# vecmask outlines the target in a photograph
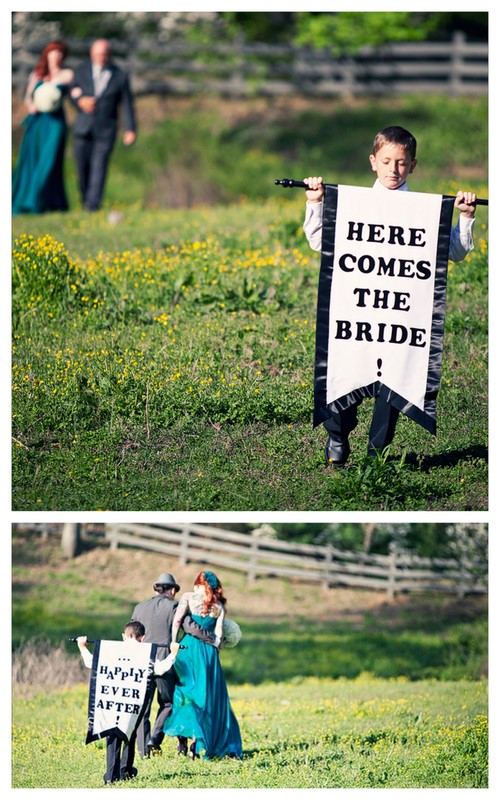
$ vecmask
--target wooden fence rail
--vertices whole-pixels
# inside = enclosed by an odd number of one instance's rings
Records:
[[[152,525],[125,523],[105,524],[105,537],[112,548],[127,546],[145,549],[180,559],[183,564],[191,562],[214,565],[246,573],[249,583],[261,576],[289,578],[298,581],[318,583],[327,588],[337,585],[382,590],[392,599],[397,592],[440,591],[464,596],[470,593],[485,593],[487,589],[487,565],[481,562],[449,559],[426,559],[392,551],[389,555],[363,554],[340,550],[334,547],[295,543],[263,538],[256,534],[249,535],[220,529],[206,524],[186,523],[172,523],[161,525]]]
[[[486,94],[488,89],[488,47],[486,43],[469,42],[462,32],[456,32],[450,42],[413,42],[389,44],[378,48],[364,48],[354,56],[335,58],[328,51],[287,45],[255,44],[190,44],[162,43],[152,38],[137,38],[136,42],[113,42],[113,49],[117,62],[129,72],[135,95],[189,95],[205,93],[234,97],[305,95],[318,98],[325,97],[425,93],[444,93],[455,96]],[[45,43],[33,36],[28,40],[13,36],[12,77],[14,92],[20,96],[24,91],[28,75]],[[71,56],[68,60],[68,66],[74,67],[88,52],[90,41],[69,42]]]

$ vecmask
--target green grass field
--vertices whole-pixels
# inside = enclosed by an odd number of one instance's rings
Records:
[[[215,788],[483,788],[487,786],[487,704],[485,684],[463,681],[453,683],[429,681],[379,680],[364,676],[356,680],[300,679],[254,686],[244,685],[230,687],[231,702],[240,724],[244,751],[243,760],[190,761],[177,755],[174,740],[166,739],[161,756],[135,763],[140,773],[129,785],[138,788],[174,789]],[[83,685],[14,702],[13,761],[13,786],[35,788],[92,788],[102,786],[105,758],[104,741],[85,745],[87,688]]]
[[[334,168],[325,133],[328,115],[314,114],[306,137],[303,111],[292,112],[280,125],[270,120],[259,142],[254,118],[219,129],[212,118],[192,112],[150,127],[129,160],[118,150],[104,210],[91,216],[76,209],[67,214],[14,218],[13,360],[13,509],[18,510],[234,510],[485,510],[487,506],[487,209],[478,209],[474,250],[464,262],[450,267],[442,385],[438,403],[438,435],[435,439],[416,425],[401,417],[393,445],[383,458],[365,460],[370,403],[363,403],[359,426],[352,437],[352,459],[345,470],[336,471],[324,465],[324,432],[311,429],[315,316],[319,257],[309,249],[301,230],[304,210],[303,194],[274,187],[274,178],[292,170],[292,177],[303,177],[308,149],[299,145],[304,135],[311,151],[310,161]],[[398,103],[402,121],[418,131],[428,152],[411,185],[418,190],[452,193],[464,183],[486,196],[485,133],[479,123],[487,118],[484,101],[412,100]],[[346,155],[388,111],[368,103],[352,109],[336,105],[329,117],[336,132],[338,182],[372,183],[365,158],[350,162]],[[203,179],[229,191],[212,205],[179,209],[162,207],[147,178],[157,165],[156,192],[173,169],[187,169],[190,157]],[[472,106],[476,114],[467,154],[458,149],[439,163],[439,148],[445,148],[443,118],[469,120]],[[190,119],[194,129],[175,163],[168,147],[162,164],[162,135],[183,136]],[[239,154],[237,177],[251,188],[244,200],[233,170],[223,185],[225,159]],[[108,216],[111,206],[123,215],[117,223]]]

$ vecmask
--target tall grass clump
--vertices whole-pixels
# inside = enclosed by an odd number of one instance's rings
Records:
[[[33,317],[58,317],[70,310],[76,292],[77,268],[63,243],[57,241],[49,234],[37,237],[22,233],[14,242],[12,255],[13,259],[12,300],[14,329],[18,329],[22,323],[28,321],[29,326]]]
[[[80,660],[69,654],[64,642],[56,645],[42,636],[37,636],[22,642],[18,648],[14,651],[12,661],[12,685],[17,696],[30,696],[37,693],[63,687],[68,687],[88,680],[88,672]]]

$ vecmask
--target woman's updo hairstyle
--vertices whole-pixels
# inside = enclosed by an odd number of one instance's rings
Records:
[[[217,576],[212,571],[207,570],[200,572],[194,582],[194,586],[202,585],[205,589],[206,598],[204,604],[204,613],[209,613],[211,608],[218,603],[224,606],[227,601],[224,596],[222,586]]]

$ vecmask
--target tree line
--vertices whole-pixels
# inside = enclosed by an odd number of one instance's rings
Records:
[[[331,546],[360,553],[388,554],[395,545],[399,551],[407,551],[421,557],[434,558],[476,558],[487,561],[488,543],[488,527],[483,523],[404,523],[347,522],[326,524],[304,522],[306,523],[275,523],[259,526],[263,536],[272,536],[289,541]],[[249,533],[256,528],[255,523],[220,524],[219,526],[234,530],[240,530]]]
[[[211,44],[215,41],[219,43],[282,43],[328,50],[336,57],[356,53],[364,47],[379,47],[387,43],[451,39],[455,31],[462,31],[469,39],[485,42],[488,37],[488,12],[416,11],[390,12],[315,12],[299,11],[241,12],[237,11],[215,12],[80,12],[14,12],[13,17],[14,30],[21,30],[26,33],[47,31],[47,35],[71,38],[92,39],[97,35],[114,40],[126,41],[131,44],[142,36],[156,37],[163,42]]]

